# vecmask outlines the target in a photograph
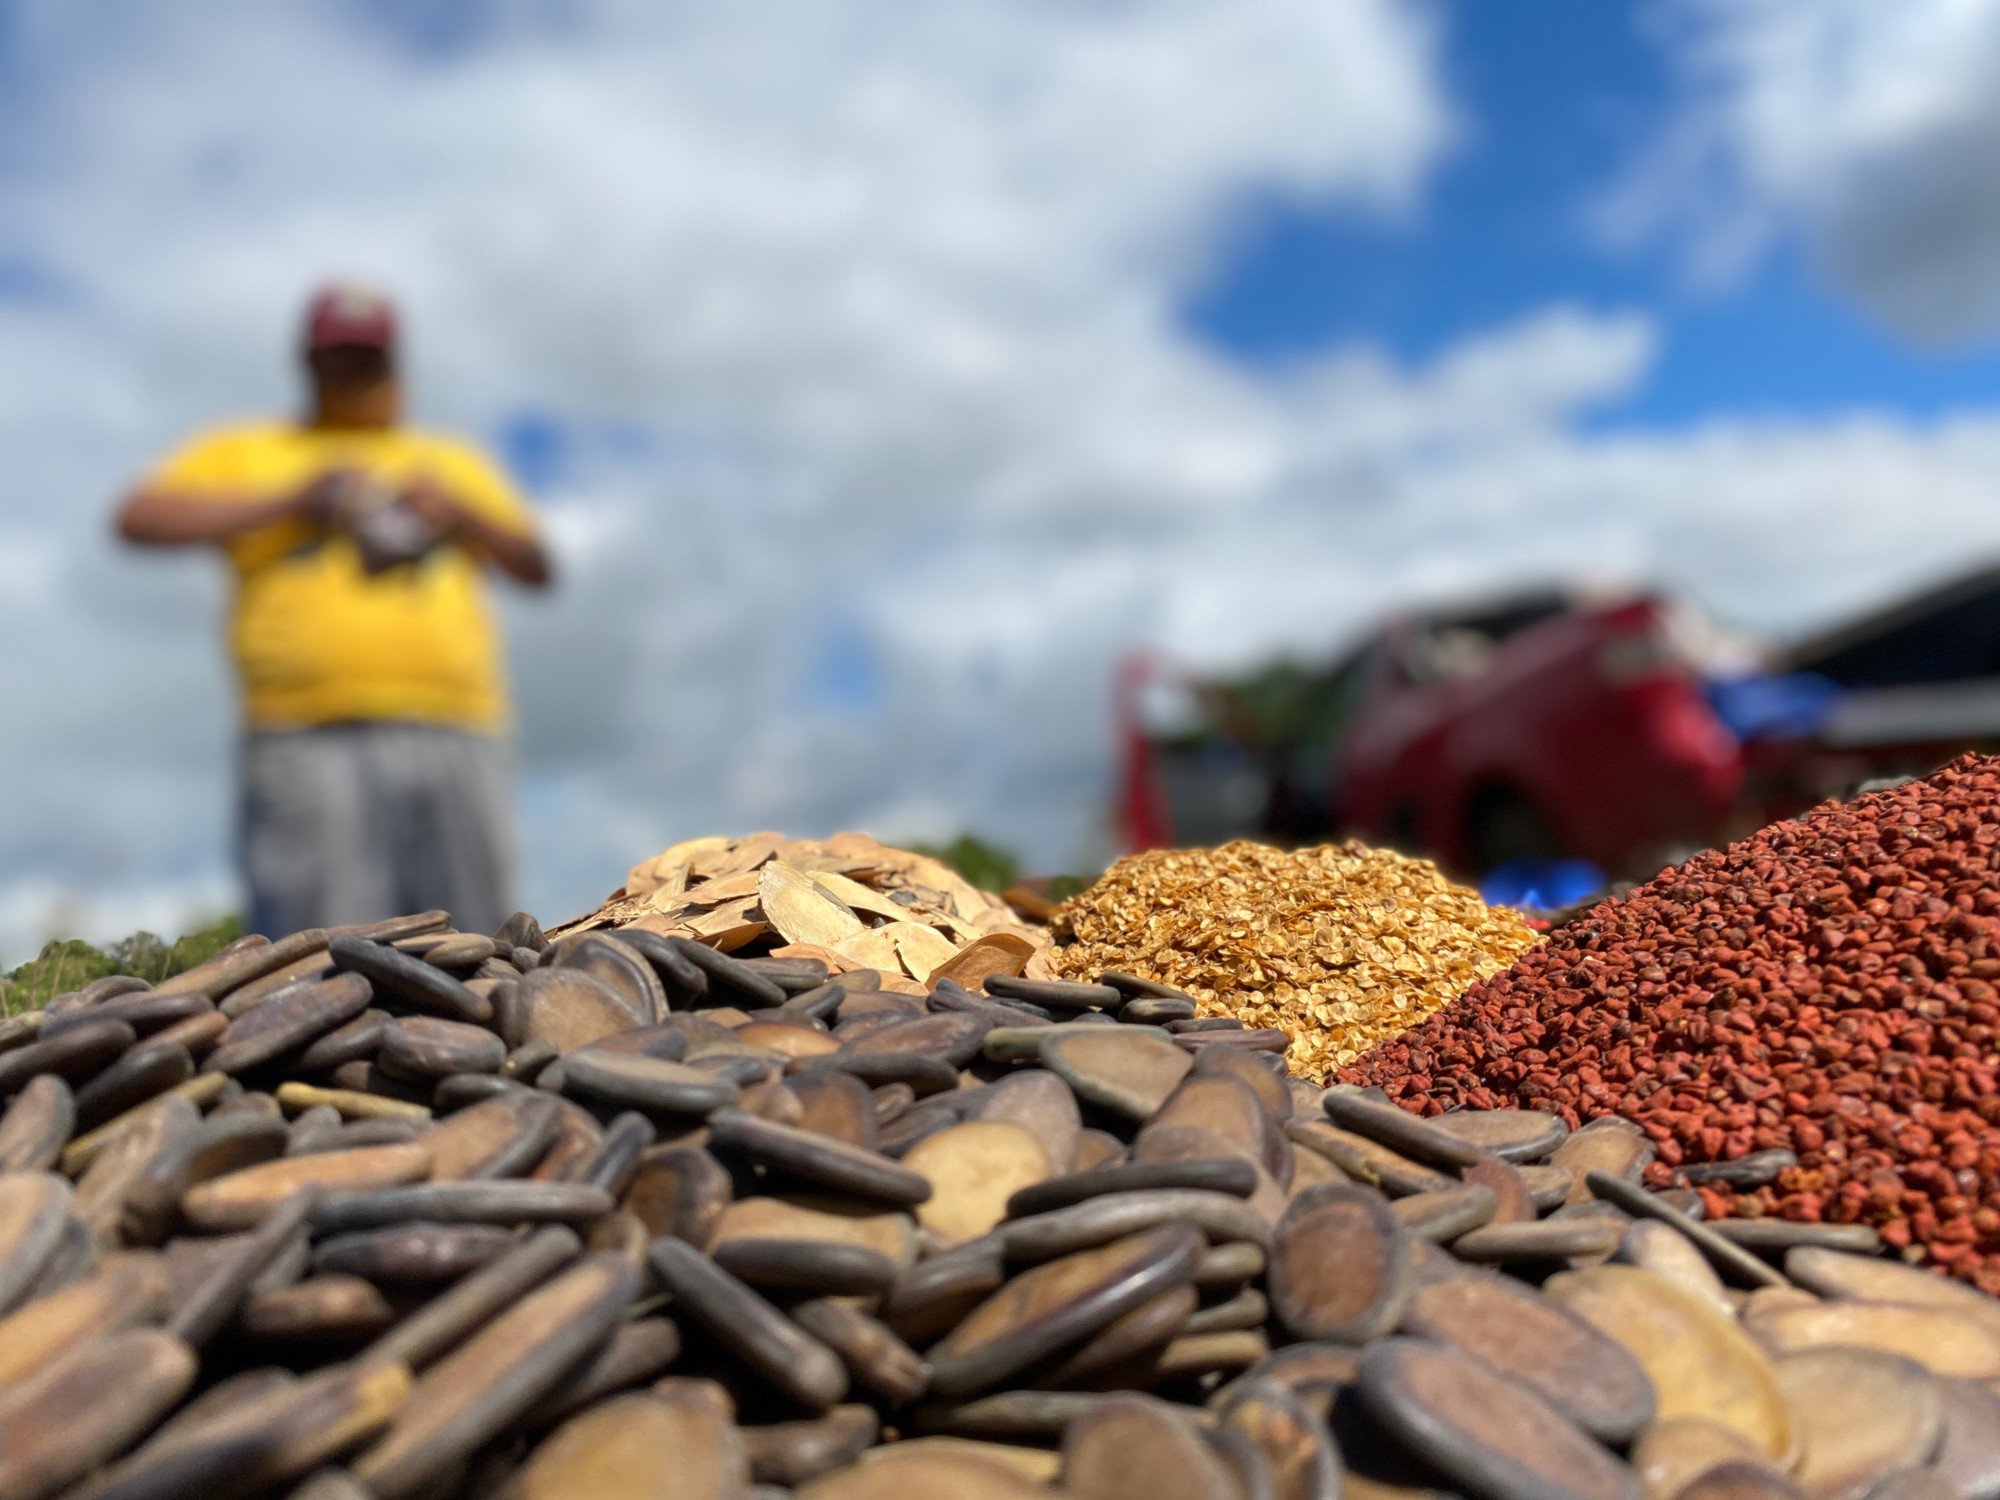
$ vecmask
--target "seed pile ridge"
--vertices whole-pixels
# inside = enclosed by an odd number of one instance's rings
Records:
[[[1523,1104],[1559,1113],[1571,1123],[1618,1113],[1638,1123],[1659,1147],[1653,1183],[1714,1175],[1685,1169],[1775,1151],[1795,1154],[1771,1182],[1744,1193],[1704,1186],[1709,1213],[1871,1224],[1909,1256],[2000,1291],[2000,812],[2000,760],[1966,755],[1929,779],[1819,809],[1669,871],[1625,897],[1599,906],[1512,966],[1341,1075],[1346,1082],[1380,1085],[1414,1113]]]
[[[1293,1070],[1319,1078],[1425,1017],[1480,979],[1499,971],[1538,939],[1515,912],[1486,906],[1475,890],[1449,882],[1432,863],[1352,842],[1287,852],[1241,840],[1213,849],[1151,851],[1119,860],[1095,886],[1063,905],[1054,922],[1060,946],[1051,961],[1067,977],[1117,970],[1177,986],[1195,997],[1203,1014],[1235,1016],[1249,1026],[1282,1028],[1292,1039],[1286,1058]]]

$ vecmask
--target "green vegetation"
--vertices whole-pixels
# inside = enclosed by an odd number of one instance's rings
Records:
[[[34,959],[0,976],[0,1015],[12,1015],[46,1004],[50,999],[108,975],[134,975],[154,984],[202,963],[242,934],[242,921],[231,916],[209,928],[183,936],[170,944],[151,932],[140,932],[100,950],[78,939],[51,941]]]
[[[1212,681],[1200,685],[1197,690],[1206,721],[1181,740],[1191,744],[1219,731],[1256,753],[1326,753],[1343,730],[1363,687],[1360,656],[1350,656],[1332,667],[1310,667],[1291,661],[1278,661],[1232,681]]]
[[[988,844],[970,835],[963,835],[949,845],[910,845],[914,851],[937,859],[951,867],[971,884],[983,890],[1000,893],[1021,882],[1018,861],[1012,853]],[[1060,901],[1087,889],[1096,882],[1094,876],[1061,875],[1028,883],[1049,901]]]
[[[1018,860],[1010,852],[985,843],[970,835],[963,835],[948,846],[912,844],[913,851],[939,860],[952,868],[972,885],[988,891],[1001,892],[1014,884],[1018,876]]]

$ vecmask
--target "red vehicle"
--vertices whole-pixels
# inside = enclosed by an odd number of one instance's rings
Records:
[[[1209,843],[1244,835],[1297,843],[1348,831],[1374,843],[1432,855],[1450,870],[1476,875],[1515,858],[1585,858],[1613,877],[1646,878],[1667,863],[1875,776],[1927,771],[1961,749],[1999,744],[2000,576],[1980,574],[1762,662],[1739,647],[1729,660],[1690,614],[1655,594],[1596,601],[1551,590],[1464,609],[1415,613],[1391,619],[1329,669],[1280,666],[1232,683],[1204,681],[1136,657],[1121,674],[1119,698],[1125,745],[1121,814],[1130,847]],[[1746,718],[1743,693],[1765,684],[1805,697],[1810,713]]]
[[[1430,851],[1452,869],[1483,871],[1515,857],[1582,857],[1613,873],[1722,832],[1744,786],[1745,766],[1740,744],[1710,706],[1694,663],[1678,649],[1666,604],[1642,597],[1612,606],[1399,620],[1378,635],[1357,661],[1356,713],[1336,752],[1334,820],[1372,842]]]

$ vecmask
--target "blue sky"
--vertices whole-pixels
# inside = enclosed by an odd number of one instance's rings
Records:
[[[1471,330],[1506,321],[1556,299],[1642,311],[1654,321],[1661,341],[1654,365],[1638,389],[1599,410],[1594,425],[1611,428],[1766,414],[1809,415],[1868,408],[1927,415],[1989,403],[2000,390],[2000,351],[1989,338],[1928,345],[1897,335],[1828,285],[1799,241],[1784,241],[1724,285],[1707,285],[1658,245],[1616,246],[1590,227],[1594,209],[1667,122],[1676,102],[1675,59],[1662,6],[1590,0],[1447,0],[1435,7],[1445,40],[1444,72],[1460,117],[1460,136],[1409,213],[1380,213],[1269,196],[1246,202],[1228,254],[1186,306],[1188,324],[1219,347],[1260,366],[1275,366],[1353,339],[1377,341],[1412,360],[1427,359]]]

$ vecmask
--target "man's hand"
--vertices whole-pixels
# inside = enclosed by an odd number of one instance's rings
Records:
[[[320,472],[292,493],[288,512],[321,528],[333,526],[343,508],[355,503],[367,481],[366,473],[353,467],[336,467]]]
[[[420,475],[401,492],[401,502],[443,537],[488,560],[518,581],[538,588],[550,582],[551,572],[546,552],[537,538],[496,525],[476,512],[458,503],[447,489],[430,476]]]
[[[471,515],[455,502],[443,486],[428,476],[420,476],[401,491],[400,498],[403,504],[442,537],[459,539]]]

